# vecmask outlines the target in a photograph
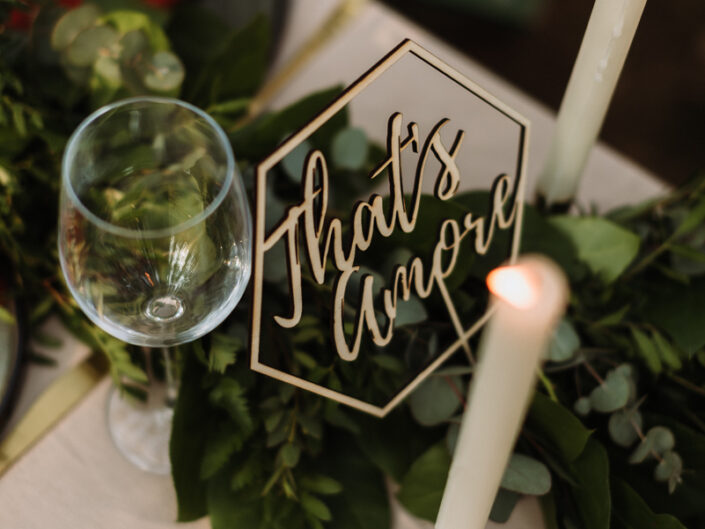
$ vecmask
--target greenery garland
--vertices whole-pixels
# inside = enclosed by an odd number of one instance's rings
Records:
[[[571,280],[571,305],[551,344],[539,387],[493,508],[492,519],[506,521],[521,494],[540,496],[548,528],[606,529],[610,527],[698,528],[705,526],[705,332],[705,177],[696,177],[687,186],[638,206],[619,209],[604,215],[556,216],[526,206],[522,251],[544,253],[559,262]],[[338,88],[311,95],[280,112],[248,119],[248,107],[266,71],[269,41],[267,21],[259,17],[242,31],[233,31],[210,13],[185,4],[167,11],[128,1],[106,0],[68,10],[54,2],[3,2],[0,13],[0,248],[17,293],[31,309],[27,320],[36,341],[51,342],[41,331],[42,321],[58,312],[70,330],[109,358],[113,378],[127,389],[147,380],[133,348],[106,335],[86,320],[65,289],[57,264],[55,239],[60,157],[69,135],[90,109],[130,94],[153,93],[177,95],[209,111],[228,132],[248,188],[252,188],[252,166],[338,94]],[[182,377],[171,440],[171,456],[181,522],[209,515],[213,527],[389,529],[390,515],[386,478],[395,483],[397,499],[413,514],[433,521],[438,510],[472,370],[466,360],[454,358],[385,420],[376,420],[249,371],[247,355],[247,302],[243,302],[220,328],[202,340],[181,347]],[[405,336],[406,356],[368,354],[355,369],[365,374],[359,378],[324,362],[326,327],[312,320],[292,340],[272,336],[268,347],[285,352],[293,368],[334,385],[344,381],[366,396],[382,395],[410,367],[432,353],[435,330],[425,324],[434,307],[413,303],[400,324],[417,323],[425,337]],[[337,174],[364,174],[380,153],[340,114],[309,140],[332,160]],[[500,253],[459,269],[451,281],[464,319],[471,320],[482,305],[486,271],[500,263]],[[487,192],[461,194],[443,205],[480,213],[487,205]],[[429,244],[435,234],[392,239],[394,258]],[[297,184],[286,163],[268,201],[285,201]],[[446,213],[429,196],[422,207],[424,225],[434,226]],[[276,286],[286,272],[275,267],[265,271],[265,279]],[[366,265],[372,274],[386,266],[381,251]],[[363,178],[338,178],[352,186]],[[365,191],[352,187],[337,196]]]

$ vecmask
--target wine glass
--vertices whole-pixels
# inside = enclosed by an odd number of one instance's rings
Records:
[[[167,384],[166,395],[155,395],[151,383],[146,404],[138,407],[114,391],[108,402],[108,427],[118,449],[136,465],[148,471],[167,474],[169,470],[168,449],[174,395],[173,366],[166,348],[202,337],[223,321],[238,303],[250,278],[252,222],[246,196],[226,134],[208,114],[187,103],[171,98],[139,97],[116,102],[98,110],[84,120],[69,140],[63,157],[58,245],[61,267],[69,289],[88,319],[113,336],[133,345],[163,348]]]

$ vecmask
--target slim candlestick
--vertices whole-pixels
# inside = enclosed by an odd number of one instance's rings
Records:
[[[538,183],[538,191],[549,204],[570,202],[575,194],[590,151],[597,138],[647,0],[596,0],[578,56],[558,115],[554,137],[545,166]]]
[[[482,337],[478,366],[469,393],[469,406],[464,416],[439,514],[435,525],[436,529],[480,529],[485,527],[492,505],[518,434],[535,385],[537,371],[553,331],[565,308],[568,289],[565,277],[555,264],[542,257],[530,256],[521,259],[517,265],[497,269],[488,276],[488,285],[494,294],[492,302],[495,311]]]

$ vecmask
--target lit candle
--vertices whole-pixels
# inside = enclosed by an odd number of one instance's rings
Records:
[[[538,191],[549,204],[570,202],[575,194],[590,151],[596,140],[603,123],[611,99],[647,0],[596,0],[588,25],[557,119],[555,134],[543,172],[539,178]]]
[[[477,370],[471,385],[468,401],[469,405],[463,418],[453,460],[436,524],[436,529],[477,529],[484,528],[535,386],[537,371],[553,331],[565,309],[568,293],[566,278],[555,264],[540,256],[529,256],[521,259],[517,265],[502,267],[492,271],[486,280],[493,295],[493,314],[481,339]]]

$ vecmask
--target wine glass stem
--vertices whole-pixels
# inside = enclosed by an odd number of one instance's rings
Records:
[[[175,405],[178,392],[176,366],[172,359],[170,350],[166,347],[162,347],[161,350],[165,374],[166,390],[165,395],[166,405],[172,409]]]

